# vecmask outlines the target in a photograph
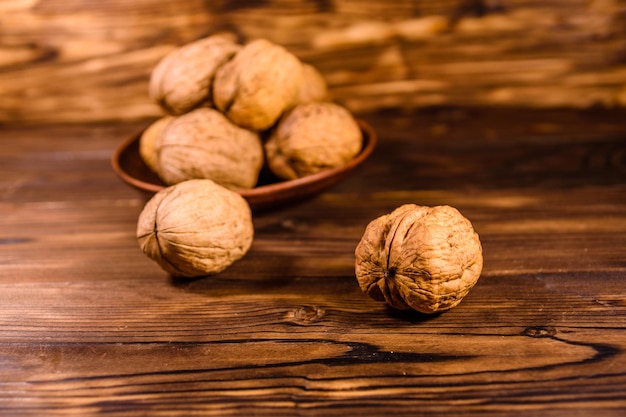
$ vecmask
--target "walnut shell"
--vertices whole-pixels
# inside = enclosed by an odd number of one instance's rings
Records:
[[[298,58],[282,47],[264,39],[258,39],[247,44],[229,61],[220,67],[216,72],[213,87],[213,97],[216,107],[225,114],[234,122],[240,126],[259,131],[264,130],[272,126],[284,111],[296,102],[302,80],[302,64]]]
[[[189,180],[162,190],[155,194],[146,204],[139,216],[137,228],[137,238],[142,251],[149,257],[159,264],[162,269],[175,276],[190,277],[215,274],[221,272],[245,255],[252,244],[254,232],[251,211],[247,201],[237,193],[220,186],[210,180]]]
[[[227,188],[234,190],[248,189],[255,186],[263,163],[263,147],[259,134],[235,125],[217,110],[209,108],[198,108],[171,121],[157,138],[155,145],[159,175],[166,184],[174,184],[191,179],[210,179]]]
[[[326,81],[322,74],[313,66],[309,64],[303,63],[302,82],[299,88],[297,103],[305,103],[317,101],[331,101],[331,96]]]
[[[224,34],[219,34],[195,41],[177,48],[163,58],[156,66],[151,74],[149,88],[149,96],[170,114],[177,115],[183,114],[202,105],[212,106],[211,94],[213,78],[217,69],[232,57],[241,48],[232,37]]]
[[[356,258],[355,269],[360,288],[375,300],[382,301],[395,308],[403,310],[412,309],[424,313],[435,313],[453,308],[462,300],[476,283],[482,270],[483,261],[481,243],[470,222],[455,208],[448,206],[428,207],[409,204],[399,207],[389,214],[381,216],[369,223],[362,238],[355,251]]]
[[[309,175],[343,165],[356,156],[361,151],[363,138],[358,124],[348,110],[336,104],[328,102],[312,102],[297,105],[285,114],[271,133],[269,138],[264,145],[269,168],[277,176],[283,179],[293,179]]]
[[[173,116],[165,116],[158,119],[145,129],[141,135],[139,141],[139,153],[140,157],[153,172],[158,173],[159,170],[158,165],[158,159],[155,147],[155,144],[158,137],[164,129],[174,118]]]

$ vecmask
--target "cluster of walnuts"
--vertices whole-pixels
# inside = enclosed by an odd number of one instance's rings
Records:
[[[137,237],[142,251],[174,276],[193,277],[219,273],[244,256],[252,245],[254,230],[250,206],[238,191],[255,187],[261,168],[265,165],[280,179],[295,179],[344,164],[357,155],[362,145],[362,132],[349,111],[330,101],[325,81],[315,68],[302,62],[282,47],[261,38],[241,46],[227,35],[215,35],[175,49],[154,68],[150,84],[150,95],[168,113],[146,129],[140,140],[140,155],[146,163],[168,186],[150,199],[140,214],[137,227]],[[470,222],[455,209],[448,206],[429,207],[406,204],[370,222],[355,251],[355,273],[361,289],[373,298],[399,309],[412,309],[425,313],[444,311],[456,306],[475,284],[482,270],[482,249],[479,239]]]
[[[362,133],[356,121],[348,110],[330,100],[325,80],[316,68],[303,62],[284,48],[265,39],[258,39],[242,45],[226,34],[217,34],[179,47],[159,62],[152,72],[149,91],[151,97],[167,113],[145,130],[140,139],[140,155],[147,165],[169,186],[190,179],[210,179],[231,190],[244,190],[255,187],[264,164],[280,179],[295,179],[345,164],[360,152],[362,145]]]
[[[151,72],[149,95],[166,113],[149,126],[140,137],[139,148],[140,157],[168,186],[149,200],[138,218],[137,236],[142,250],[165,270],[173,275],[191,277],[218,273],[245,255],[251,245],[254,233],[251,210],[247,202],[238,192],[255,187],[264,165],[280,179],[296,179],[345,164],[360,152],[363,138],[360,126],[348,110],[330,100],[327,85],[320,72],[282,47],[262,38],[241,45],[229,34],[216,34],[179,47],[163,58]]]

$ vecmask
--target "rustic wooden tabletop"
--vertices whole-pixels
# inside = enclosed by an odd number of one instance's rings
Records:
[[[350,178],[308,201],[255,214],[255,240],[247,256],[219,275],[192,280],[172,279],[140,251],[135,236],[136,221],[146,199],[115,176],[109,163],[116,145],[150,122],[0,127],[0,414],[9,416],[108,415],[220,415],[434,415],[623,416],[626,409],[626,130],[624,111],[600,111],[438,109],[358,115],[375,127],[380,140],[374,154]],[[361,293],[354,275],[354,249],[369,221],[405,203],[454,206],[472,221],[484,247],[484,270],[476,286],[457,308],[435,316],[395,311]]]

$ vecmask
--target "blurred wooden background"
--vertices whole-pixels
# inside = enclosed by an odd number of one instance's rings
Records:
[[[221,30],[235,31],[242,41],[263,37],[284,45],[302,59],[318,67],[327,78],[335,98],[356,112],[390,108],[409,108],[444,105],[463,106],[572,107],[621,107],[626,105],[626,1],[622,0],[302,0],[266,0],[262,1],[208,0],[1,0],[0,5],[0,123],[81,122],[138,119],[157,116],[160,110],[147,98],[147,83],[151,69],[172,48]]]

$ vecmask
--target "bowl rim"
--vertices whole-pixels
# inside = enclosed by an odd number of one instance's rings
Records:
[[[250,189],[235,191],[245,198],[254,198],[298,188],[340,175],[351,170],[361,163],[370,156],[377,143],[377,136],[372,126],[363,120],[357,118],[356,121],[361,131],[363,139],[362,147],[359,153],[347,163],[340,166],[302,177],[296,179],[280,181],[275,183],[260,185]],[[134,142],[139,141],[146,128],[130,136],[121,142],[115,149],[111,161],[113,170],[123,181],[140,190],[156,193],[167,187],[167,185],[144,181],[128,173],[121,164],[121,156]]]

